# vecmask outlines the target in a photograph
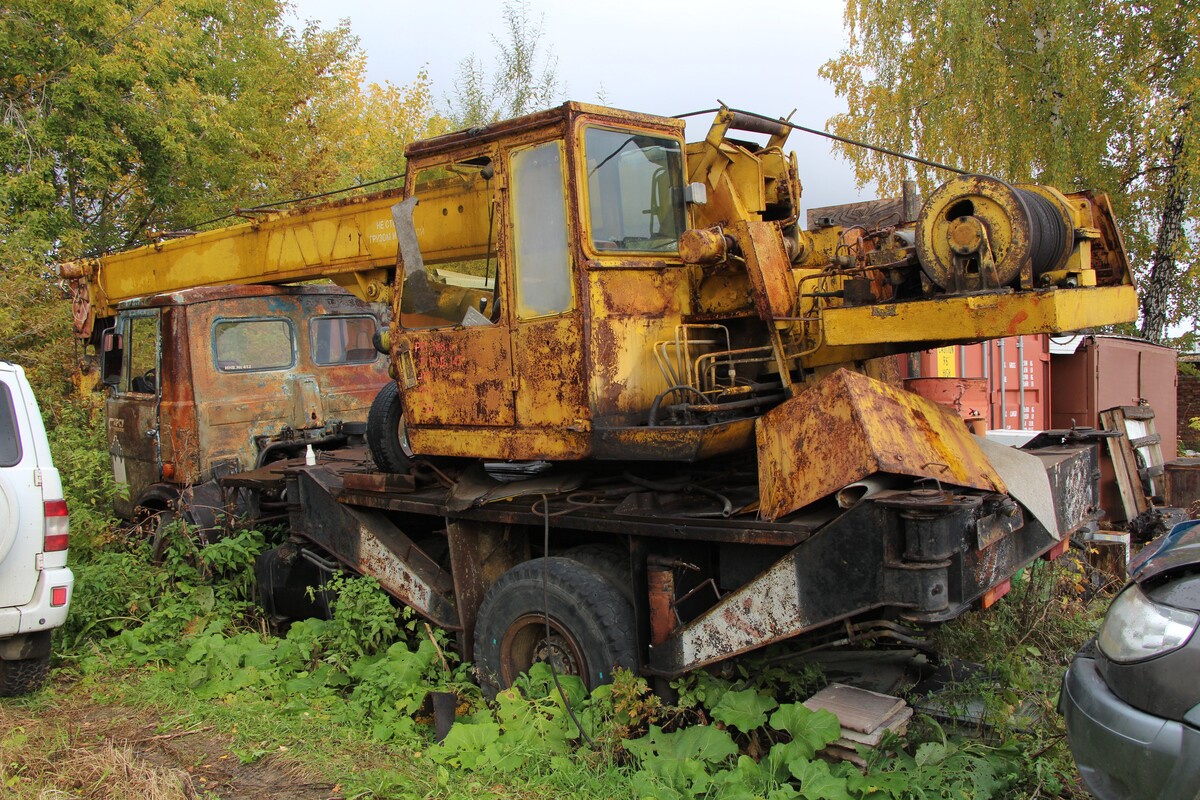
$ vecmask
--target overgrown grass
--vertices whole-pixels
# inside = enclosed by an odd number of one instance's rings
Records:
[[[297,622],[284,635],[273,635],[251,601],[253,558],[268,545],[268,535],[249,530],[197,552],[184,532],[173,540],[163,567],[151,566],[145,542],[120,536],[107,515],[107,460],[82,451],[96,446],[88,415],[61,415],[54,430],[56,453],[68,478],[73,525],[77,588],[69,624],[58,636],[58,687],[0,711],[30,713],[52,708],[57,691],[114,709],[150,709],[166,731],[211,730],[227,758],[246,768],[279,763],[337,796],[362,798],[493,797],[850,799],[1080,797],[1054,705],[1062,668],[1094,627],[1103,603],[1089,600],[1077,572],[1039,564],[997,606],[942,629],[939,642],[945,653],[984,663],[988,677],[966,688],[984,698],[990,726],[985,739],[953,737],[930,719],[916,721],[907,739],[893,739],[870,756],[866,773],[844,763],[830,764],[815,754],[839,734],[834,717],[809,711],[797,701],[823,684],[819,670],[746,665],[737,679],[697,673],[680,684],[681,703],[666,707],[641,680],[625,673],[587,698],[577,680],[564,678],[565,701],[544,667],[488,704],[471,681],[470,666],[458,663],[444,634],[396,608],[370,579],[336,577],[331,586],[337,597],[333,619]],[[0,788],[19,799],[87,784],[86,797],[124,797],[88,779],[78,733],[66,727],[50,740],[13,733],[0,741]],[[205,789],[138,762],[137,751],[110,744],[91,755],[147,787],[161,783],[168,796],[188,797]],[[433,742],[430,691],[455,692],[459,719],[443,744]],[[47,751],[80,757],[69,787],[37,764]]]

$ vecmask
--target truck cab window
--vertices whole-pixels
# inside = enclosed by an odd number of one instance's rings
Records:
[[[401,303],[401,325],[410,329],[487,325],[499,320],[498,264],[495,248],[500,222],[496,217],[493,205],[495,184],[491,157],[479,157],[423,169],[417,174],[413,190],[420,201],[413,214],[425,270],[405,275]]]
[[[520,319],[528,319],[560,313],[571,308],[573,304],[563,168],[563,154],[561,142],[553,141],[512,152],[511,156],[513,220],[517,312]]]
[[[686,227],[682,149],[679,142],[668,138],[600,128],[587,128],[585,135],[585,150],[587,169],[588,210],[593,245],[598,251],[669,252],[677,249],[679,237]]]
[[[213,336],[215,363],[220,372],[240,372],[287,369],[295,365],[295,348],[291,322],[283,319],[241,319],[237,320],[220,320],[214,324]]]
[[[128,392],[154,394],[158,388],[158,315],[138,315],[129,317],[124,349],[126,368],[122,388]]]
[[[366,316],[344,317],[323,316],[310,320],[310,347],[313,361],[319,365],[329,365],[367,363],[374,361],[379,354],[371,344],[376,328],[375,318]]]

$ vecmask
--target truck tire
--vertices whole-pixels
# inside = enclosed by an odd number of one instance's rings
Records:
[[[480,607],[474,635],[475,661],[484,694],[493,697],[497,690],[510,687],[517,677],[538,661],[545,661],[551,647],[559,651],[555,663],[560,674],[577,675],[589,690],[611,681],[614,668],[637,669],[637,629],[632,604],[611,582],[595,570],[571,558],[551,557],[524,562],[505,573],[489,588]],[[549,610],[550,640],[546,635],[546,614]]]
[[[597,543],[576,546],[563,552],[562,556],[579,562],[589,567],[605,578],[619,590],[632,605],[634,595],[629,556],[616,547]]]
[[[0,660],[0,697],[12,697],[27,694],[35,691],[43,685],[48,674],[50,665],[50,654],[44,656],[15,660]]]
[[[374,462],[380,470],[392,473],[406,473],[410,468],[413,456],[406,433],[401,399],[398,384],[391,380],[380,390],[372,404],[367,418],[367,443]]]

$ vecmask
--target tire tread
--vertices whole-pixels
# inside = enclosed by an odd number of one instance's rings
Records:
[[[13,697],[31,693],[42,687],[48,675],[50,666],[50,655],[17,660],[0,660],[0,697]]]
[[[527,604],[524,613],[543,611],[542,584],[544,576],[550,592],[550,606],[563,597],[570,598],[580,614],[590,617],[602,634],[604,647],[612,654],[612,663],[602,665],[610,680],[612,667],[637,668],[636,624],[632,605],[626,596],[607,578],[594,568],[569,557],[556,556],[543,559],[534,559],[518,565],[501,576],[489,589],[480,607],[475,632],[475,656],[480,677],[486,692],[494,691],[500,673],[499,652],[487,640],[500,637],[504,631],[497,627],[496,616],[509,617],[512,613],[502,614],[503,606],[515,602]],[[585,684],[592,685],[591,675],[585,677]]]

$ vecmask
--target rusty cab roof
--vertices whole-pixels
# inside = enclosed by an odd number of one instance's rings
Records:
[[[465,129],[410,143],[405,149],[405,159],[416,159],[442,154],[466,146],[499,140],[527,130],[560,124],[566,124],[581,115],[604,118],[615,124],[630,124],[670,129],[682,133],[685,126],[684,120],[570,101],[556,107],[495,123],[487,126]]]
[[[253,285],[228,284],[224,285],[198,287],[156,294],[124,301],[117,306],[121,310],[175,306],[183,306],[234,299],[264,297],[344,296],[353,297],[348,291],[334,284],[272,285]]]

